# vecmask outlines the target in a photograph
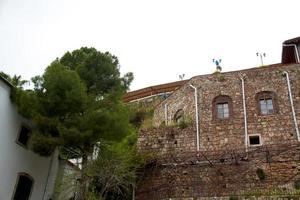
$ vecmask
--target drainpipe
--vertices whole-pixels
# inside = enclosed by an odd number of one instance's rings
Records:
[[[244,123],[244,136],[245,136],[244,140],[245,144],[246,152],[248,151],[248,134],[247,119],[246,103],[245,94],[244,81],[244,77],[243,77],[241,78],[240,78],[242,82],[242,93],[243,103],[243,107]]]
[[[199,133],[199,123],[198,108],[197,88],[191,84],[190,83],[190,87],[194,89],[195,105],[195,110],[196,126],[196,132],[197,130],[196,135],[197,151],[201,150],[200,149]]]
[[[285,74],[287,82],[289,97],[292,110],[292,112],[294,123],[297,136],[298,142],[300,142],[300,136],[298,126],[295,112],[294,108],[292,95],[290,82],[289,75],[287,71],[282,72]]]
[[[56,157],[56,153],[57,149],[55,149],[52,154],[50,159],[48,171],[47,175],[44,189],[43,194],[43,195],[42,199],[45,200],[45,197],[48,186],[49,178],[51,174],[52,167],[54,158],[55,155]]]
[[[298,49],[296,44],[283,44],[284,47],[294,47],[295,48],[296,56],[297,63],[300,63],[300,61]]]
[[[168,125],[168,119],[167,116],[168,118],[167,114],[167,110],[168,112],[167,107],[168,109],[167,104],[165,104],[164,107],[165,121],[165,125]]]
[[[135,188],[133,186],[132,191],[132,200],[135,200]]]

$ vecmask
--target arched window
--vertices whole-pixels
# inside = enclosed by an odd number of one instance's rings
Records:
[[[225,95],[221,95],[214,98],[212,108],[213,108],[212,113],[213,118],[215,119],[219,119],[224,120],[222,119],[227,119],[231,118],[233,113],[232,110],[232,101],[230,97]]]
[[[277,100],[276,95],[274,92],[268,91],[263,91],[256,94],[256,99],[258,110],[260,115],[270,115],[275,114],[278,110],[276,100]]]
[[[180,110],[177,110],[173,118],[174,122],[179,123],[183,121],[184,119],[184,113],[182,109],[178,109]]]
[[[19,173],[18,176],[17,181],[13,198],[13,200],[29,200],[31,193],[33,185],[34,182],[32,177],[29,175],[25,173]]]

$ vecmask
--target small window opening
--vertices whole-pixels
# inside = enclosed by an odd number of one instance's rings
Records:
[[[260,137],[259,135],[252,135],[254,136],[249,136],[249,143],[252,147],[252,145],[256,146],[254,145],[260,145],[261,144]]]
[[[28,128],[24,126],[21,126],[21,129],[17,139],[17,142],[25,146],[27,146],[30,136],[31,130]]]
[[[16,187],[15,192],[13,198],[13,200],[28,200],[30,196],[33,184],[33,179],[27,175],[19,175],[19,178],[18,178]]]
[[[224,119],[229,117],[229,108],[228,103],[218,103],[217,106],[217,115],[219,119]]]
[[[174,122],[176,122],[178,124],[183,121],[184,121],[184,113],[182,109],[179,109],[174,116]]]

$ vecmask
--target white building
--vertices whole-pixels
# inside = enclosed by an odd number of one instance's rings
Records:
[[[42,157],[34,153],[27,148],[27,145],[30,139],[30,125],[28,121],[18,114],[16,106],[10,101],[10,92],[12,85],[0,76],[0,155],[0,200],[50,200],[54,189],[54,184],[58,168],[58,152],[53,153],[53,155],[49,157]]]

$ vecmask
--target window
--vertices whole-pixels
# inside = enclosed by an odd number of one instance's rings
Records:
[[[18,135],[17,142],[18,143],[24,146],[27,146],[30,136],[31,130],[27,127],[22,125],[20,131]]]
[[[270,115],[275,114],[277,109],[276,102],[276,94],[273,92],[268,91],[264,91],[256,94],[256,98],[258,106],[259,113],[262,115]]]
[[[184,118],[184,113],[182,109],[179,109],[175,114],[173,120],[175,121],[173,122],[179,123],[183,121],[184,120],[183,116]]]
[[[219,119],[224,119],[229,117],[229,108],[228,103],[218,103],[217,106],[217,115]]]
[[[27,174],[25,173],[20,173],[18,177],[17,182],[15,189],[15,191],[13,196],[13,200],[29,200],[30,195],[32,190],[33,182],[33,178]]]
[[[274,111],[273,106],[273,102],[271,98],[267,98],[269,99],[261,99],[259,100],[260,104],[260,110],[262,115],[266,115],[273,114]]]
[[[213,118],[216,119],[221,119],[221,120],[230,118],[232,114],[232,101],[230,97],[229,96],[221,95],[214,98],[213,103]]]
[[[252,146],[260,146],[261,144],[261,140],[260,135],[249,135],[249,145]]]

